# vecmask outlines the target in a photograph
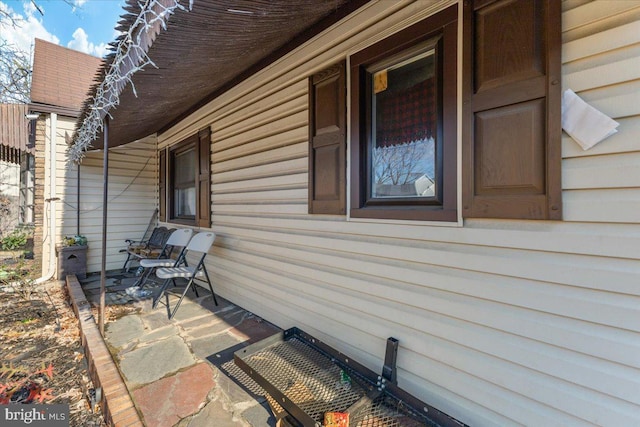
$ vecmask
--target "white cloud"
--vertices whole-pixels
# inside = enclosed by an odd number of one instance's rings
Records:
[[[71,4],[72,6],[72,12],[75,13],[79,10],[77,9],[81,9],[82,7],[88,0],[73,0]]]
[[[45,28],[40,13],[32,3],[28,1],[23,1],[23,12],[21,13],[14,10],[6,3],[0,0],[0,12],[12,19],[0,18],[0,42],[12,45],[27,54],[32,53],[32,48],[35,38],[39,38],[57,44],[61,43],[59,38]],[[109,52],[109,47],[107,43],[96,44],[89,41],[89,37],[87,33],[83,28],[78,27],[72,35],[73,39],[67,43],[67,47],[99,57],[105,57]],[[73,7],[80,7],[85,4],[88,0],[73,0]],[[46,2],[38,2],[39,7],[45,13]],[[12,20],[16,26],[11,26]]]
[[[73,39],[66,46],[72,49],[90,54],[95,56],[102,57],[107,54],[108,45],[104,43],[100,43],[99,46],[89,42],[87,34],[83,28],[77,28],[72,35]]]
[[[60,41],[58,37],[46,30],[41,19],[37,18],[37,9],[30,3],[24,3],[24,15],[17,13],[6,4],[0,1],[0,9],[13,19],[15,23],[15,27],[12,26],[10,20],[6,19],[1,20],[0,25],[0,38],[7,43],[15,46],[19,49],[25,52],[30,52],[34,38],[39,38],[59,45]]]

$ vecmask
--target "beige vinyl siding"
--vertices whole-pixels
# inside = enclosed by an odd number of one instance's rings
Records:
[[[42,252],[43,256],[42,274],[46,274],[49,269],[50,245],[52,239],[59,245],[65,235],[76,235],[75,226],[75,219],[73,224],[68,216],[70,204],[75,205],[75,186],[76,166],[67,163],[65,135],[69,135],[73,133],[75,118],[49,114],[46,119],[45,138],[45,162],[44,185],[44,198],[51,200],[44,202],[43,234],[42,238],[43,246]],[[51,194],[51,143],[55,144],[55,194]],[[52,209],[55,209],[56,226],[54,236],[49,229],[49,223]]]
[[[584,152],[567,134],[563,139],[563,190],[565,221],[578,221],[636,223],[640,222],[640,129],[640,1],[595,1],[564,9],[563,18],[563,88],[573,90],[586,101],[620,123],[618,133],[591,149]]]
[[[157,205],[157,150],[154,138],[148,140],[137,142],[109,150],[107,232],[107,270],[120,269],[126,257],[118,252],[124,248],[126,239],[140,239],[145,231]],[[103,183],[103,157],[101,152],[88,152],[80,166],[80,233],[88,238],[87,272],[99,272],[101,268],[102,249]],[[58,204],[61,210],[59,218],[61,222],[60,236],[74,236],[77,232],[78,196],[77,181],[77,166],[67,162],[64,151],[58,151],[58,187],[66,190],[65,194],[61,195],[62,202]]]
[[[307,215],[307,77],[452,2],[374,2],[207,105],[161,137],[161,146],[172,144],[208,125],[212,130],[212,228],[219,236],[207,262],[217,293],[284,328],[298,326],[373,369],[381,372],[386,337],[399,338],[398,369],[400,387],[472,426],[527,426],[640,425],[640,251],[637,246],[640,236],[640,107],[635,59],[638,55],[637,27],[640,20],[640,1],[566,1],[563,6],[563,87],[575,89],[581,97],[622,123],[618,133],[585,153],[570,137],[563,135],[563,185],[564,221],[466,220],[462,226],[436,226],[388,221],[353,221],[343,216]]]

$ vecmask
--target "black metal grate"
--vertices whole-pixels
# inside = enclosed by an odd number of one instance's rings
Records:
[[[300,340],[294,338],[260,351],[244,359],[249,366],[260,374],[275,387],[280,390],[295,404],[317,422],[322,422],[326,411],[344,411],[366,394],[367,390],[356,376],[349,375],[350,381],[343,381],[344,377],[339,366]]]
[[[436,426],[438,425],[415,411],[415,410],[394,397],[384,394],[373,400],[373,402],[350,414],[350,425],[357,427],[413,427]]]
[[[269,403],[279,414],[284,410],[306,427],[321,427],[326,412],[349,412],[349,427],[414,427],[465,426],[462,423],[408,394],[366,368],[296,328],[292,328],[236,352],[234,357],[236,364],[269,393]]]

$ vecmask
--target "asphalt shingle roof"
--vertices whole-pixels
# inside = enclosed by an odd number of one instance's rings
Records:
[[[70,109],[79,113],[93,83],[98,69],[102,63],[102,59],[39,39],[35,40],[34,60],[31,89],[31,103],[43,104]]]

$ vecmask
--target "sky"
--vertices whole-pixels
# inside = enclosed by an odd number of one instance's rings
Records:
[[[25,52],[32,52],[33,38],[39,38],[66,47],[100,57],[107,54],[108,43],[114,41],[117,36],[115,29],[120,16],[125,13],[122,8],[125,0],[0,0],[0,10],[9,13],[19,25],[19,29],[0,25],[0,39],[15,45]]]

